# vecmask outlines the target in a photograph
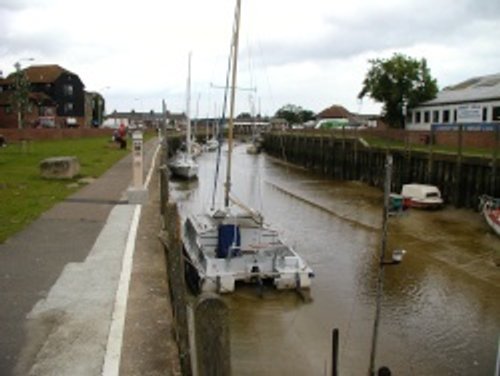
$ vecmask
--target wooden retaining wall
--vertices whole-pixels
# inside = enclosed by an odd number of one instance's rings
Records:
[[[203,376],[231,376],[231,370],[229,312],[226,303],[215,294],[204,293],[197,297],[193,304],[194,308],[190,308],[187,288],[185,280],[185,263],[190,261],[184,258],[181,234],[181,219],[177,203],[170,201],[169,192],[169,175],[167,165],[168,158],[174,153],[184,140],[184,136],[180,134],[169,134],[163,139],[160,169],[160,207],[163,225],[163,230],[160,236],[166,257],[166,270],[174,321],[173,330],[178,344],[182,376],[194,375]]]
[[[494,157],[490,158],[472,157],[456,155],[398,149],[385,149],[366,146],[356,137],[339,137],[332,134],[320,134],[296,135],[284,133],[266,133],[264,137],[264,147],[267,153],[275,157],[317,172],[321,175],[335,179],[360,181],[383,189],[385,156],[389,151],[393,156],[393,173],[391,191],[400,192],[403,184],[415,182],[435,185],[439,187],[446,203],[459,207],[477,208],[479,196],[483,194],[500,197],[500,165]]]

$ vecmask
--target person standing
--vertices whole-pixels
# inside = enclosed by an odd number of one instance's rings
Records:
[[[117,139],[120,145],[120,149],[125,149],[126,147],[127,142],[126,141],[126,128],[123,122],[122,122],[119,127],[118,132],[118,137]]]

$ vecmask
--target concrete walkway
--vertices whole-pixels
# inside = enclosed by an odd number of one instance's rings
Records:
[[[102,176],[44,214],[27,228],[0,245],[0,375],[141,375],[178,374],[177,351],[171,328],[172,323],[166,284],[165,260],[157,235],[160,231],[158,178],[155,167],[150,179],[148,204],[140,206],[127,204],[126,191],[132,179],[131,158],[129,154]],[[147,143],[145,149],[146,172],[150,170],[158,143],[154,140]]]

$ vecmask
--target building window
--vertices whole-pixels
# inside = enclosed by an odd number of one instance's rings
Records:
[[[67,84],[66,83],[63,87],[63,92],[65,96],[72,96],[73,94],[73,85]]]
[[[455,108],[453,118],[453,122],[456,123],[457,121],[457,111]]]
[[[485,122],[487,121],[488,112],[488,108],[487,107],[483,107],[482,110],[482,121]]]
[[[415,114],[415,123],[421,123],[421,113],[420,111],[416,111]]]
[[[443,115],[442,113],[443,119],[443,123],[449,123],[450,119],[450,111],[448,110],[443,110]]]
[[[492,121],[500,121],[500,107],[493,107],[492,110]]]
[[[434,123],[438,123],[439,121],[439,112],[438,110],[434,110],[432,113],[432,122]]]
[[[425,111],[424,114],[424,123],[429,123],[430,121],[430,111]]]
[[[73,111],[73,103],[69,102],[70,103],[65,103],[64,108],[65,113],[69,113]]]

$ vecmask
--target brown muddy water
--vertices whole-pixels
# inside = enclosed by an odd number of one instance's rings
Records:
[[[305,304],[295,292],[278,292],[267,286],[261,298],[256,287],[243,285],[232,295],[223,295],[230,309],[231,361],[234,375],[330,375],[331,330],[338,327],[340,333],[339,375],[366,375],[368,371],[371,339],[375,308],[375,296],[382,214],[382,191],[360,183],[325,180],[311,173],[285,165],[264,155],[247,155],[243,144],[234,150],[233,191],[238,198],[262,212],[267,223],[278,229],[287,243],[293,246],[308,262],[316,274],[311,291],[313,301]],[[399,248],[406,249],[407,253],[402,265],[385,267],[384,287],[376,364],[389,366],[395,375],[493,375],[500,332],[500,268],[493,263],[494,254],[500,254],[500,239],[491,233],[480,215],[471,211],[447,208],[433,212],[412,210],[407,216],[389,219],[388,251]],[[208,209],[211,201],[216,153],[208,153],[199,157],[200,171],[199,181],[191,183],[172,182],[173,198],[179,201],[182,214]],[[218,202],[223,201],[219,191]]]

